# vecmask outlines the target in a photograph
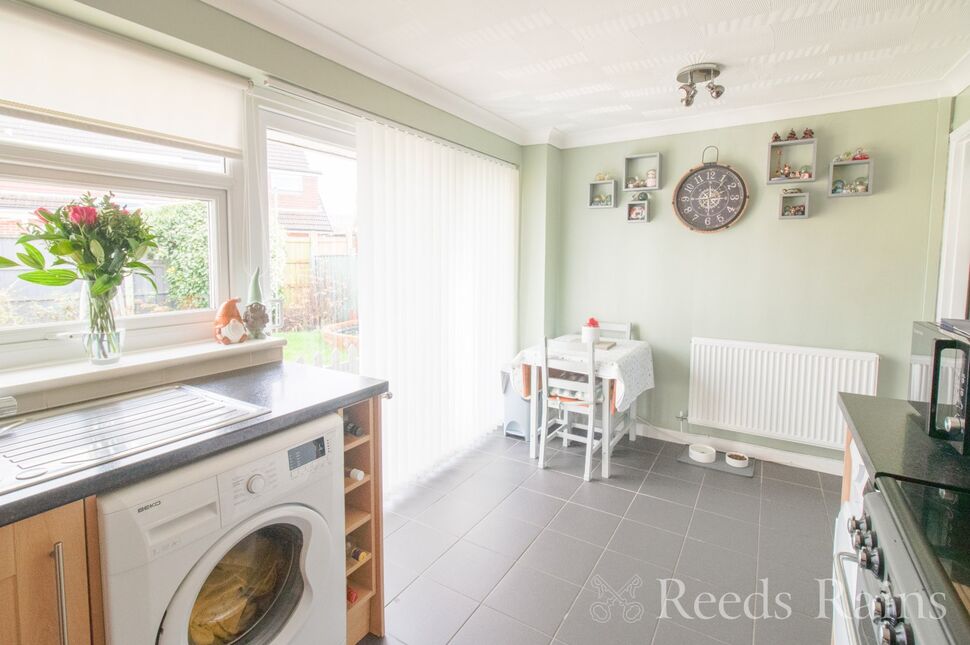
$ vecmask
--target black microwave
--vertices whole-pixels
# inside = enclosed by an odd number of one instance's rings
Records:
[[[913,325],[909,397],[923,418],[927,433],[932,437],[947,441],[962,454],[970,456],[970,436],[967,432],[968,394],[970,387],[970,322],[962,320],[945,320],[941,323],[917,322]]]

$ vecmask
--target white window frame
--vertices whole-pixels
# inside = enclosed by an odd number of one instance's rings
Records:
[[[945,200],[945,210],[940,265],[936,318],[963,318],[966,312],[968,292],[968,267],[970,263],[970,181],[966,178],[970,170],[970,121],[951,132],[949,139],[948,171]]]
[[[203,340],[211,335],[211,322],[220,303],[229,297],[238,284],[244,284],[244,275],[248,268],[232,261],[233,251],[245,247],[243,227],[233,227],[231,213],[243,203],[241,181],[243,165],[240,159],[227,158],[225,173],[183,169],[104,157],[75,154],[18,144],[0,143],[0,176],[28,181],[46,181],[77,186],[79,196],[90,186],[106,186],[118,192],[126,191],[206,200],[213,204],[210,233],[211,292],[209,309],[128,316],[119,319],[119,327],[126,330],[125,350],[130,351]],[[80,345],[58,338],[58,334],[81,330],[84,325],[79,320],[0,329],[0,369],[83,358]]]

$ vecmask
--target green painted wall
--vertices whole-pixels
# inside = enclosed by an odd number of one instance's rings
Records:
[[[521,161],[521,146],[511,141],[369,78],[197,0],[28,0],[34,4],[96,26],[243,74],[257,70],[347,104],[516,164]]]
[[[697,336],[878,352],[881,357],[879,394],[905,396],[911,321],[934,316],[950,99],[909,104],[564,150],[560,280],[557,301],[557,333],[573,332],[590,314],[607,320],[634,321],[640,337],[649,341],[654,351],[657,388],[640,399],[640,414],[659,427],[678,428],[677,411],[687,409],[690,338]],[[720,147],[720,160],[738,169],[746,180],[752,197],[743,218],[728,231],[704,235],[687,230],[672,212],[671,195],[682,173],[701,162],[701,152],[707,144]],[[818,180],[808,185],[813,210],[808,220],[778,221],[777,214],[779,187],[765,186],[767,144],[773,131],[801,130],[813,126],[818,139]],[[662,190],[650,194],[650,223],[626,223],[623,198],[616,209],[590,210],[585,205],[588,183],[601,170],[622,178],[624,155],[657,151],[663,153]],[[836,153],[862,145],[872,152],[875,163],[874,195],[868,197],[827,199],[828,162]]]
[[[953,110],[950,128],[951,131],[955,130],[965,123],[970,121],[970,87],[967,87],[953,99]]]

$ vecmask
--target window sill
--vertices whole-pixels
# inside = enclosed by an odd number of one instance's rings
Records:
[[[232,345],[222,345],[213,341],[199,342],[125,353],[119,362],[109,365],[94,365],[86,361],[76,361],[0,371],[0,394],[16,396],[27,393],[86,384],[103,379],[125,377],[198,361],[213,360],[276,348],[281,348],[287,344],[284,338],[268,338],[263,340],[254,340]]]

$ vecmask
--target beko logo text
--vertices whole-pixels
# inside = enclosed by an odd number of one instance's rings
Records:
[[[149,510],[160,505],[162,503],[160,499],[155,501],[138,508],[136,512],[140,513],[144,511]]]

